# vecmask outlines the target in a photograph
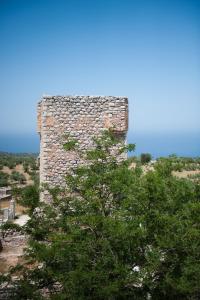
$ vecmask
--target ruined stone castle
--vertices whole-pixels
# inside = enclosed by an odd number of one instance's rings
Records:
[[[128,127],[128,99],[125,97],[101,96],[43,96],[42,100],[38,103],[38,131],[40,135],[40,182],[49,184],[52,187],[57,185],[64,186],[65,182],[64,176],[66,172],[66,170],[74,166],[79,162],[74,152],[66,152],[63,147],[65,134],[68,134],[79,142],[81,149],[87,149],[93,146],[92,137],[100,135],[103,129],[114,128],[115,132],[125,141]],[[45,200],[45,193],[43,196],[43,200]]]

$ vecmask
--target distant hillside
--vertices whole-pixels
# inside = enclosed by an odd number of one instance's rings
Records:
[[[33,170],[36,170],[37,168],[36,164],[36,160],[38,156],[38,153],[16,153],[0,152],[0,170],[4,167],[8,167],[9,169],[13,169],[18,165],[23,165],[25,171],[29,170],[27,169],[29,168]]]

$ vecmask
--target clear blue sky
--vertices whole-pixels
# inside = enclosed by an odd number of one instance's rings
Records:
[[[123,95],[129,97],[129,138],[140,143],[143,135],[157,135],[157,140],[163,145],[161,137],[173,135],[182,136],[200,135],[200,0],[165,0],[59,0],[0,0],[0,130],[0,136],[24,136],[34,137],[28,144],[33,146],[28,148],[25,140],[21,143],[25,146],[24,151],[31,150],[35,151],[39,143],[35,141],[36,123],[36,103],[43,94],[77,94],[100,95]],[[188,151],[182,153],[180,148],[173,148],[174,143],[172,140],[168,151],[182,154],[200,155],[200,139],[195,138],[184,142]],[[0,150],[15,151],[14,146],[4,145],[4,138],[0,139]],[[146,146],[140,151],[151,150],[154,142],[150,140]],[[188,143],[192,143],[190,152]]]

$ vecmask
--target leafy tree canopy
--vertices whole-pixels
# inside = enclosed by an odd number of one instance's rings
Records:
[[[26,180],[25,176],[23,174],[16,171],[13,171],[10,176],[10,179],[16,181],[18,181],[20,183],[24,183]]]
[[[141,161],[142,165],[143,164],[147,163],[151,161],[152,157],[150,153],[142,153],[140,157]]]
[[[19,281],[11,281],[15,299],[44,299],[47,295],[51,299],[93,299],[97,300],[138,299],[194,299],[199,299],[200,293],[200,244],[199,240],[200,232],[200,189],[198,184],[189,180],[176,178],[171,175],[172,166],[168,161],[162,160],[155,164],[155,169],[144,174],[139,167],[129,168],[130,160],[120,160],[118,154],[128,149],[122,145],[118,152],[115,147],[118,142],[112,132],[105,132],[103,136],[95,139],[95,148],[81,154],[85,163],[67,173],[66,178],[67,187],[64,191],[57,188],[48,190],[53,195],[51,204],[40,203],[34,211],[31,218],[26,227],[26,231],[30,237],[27,249],[27,265],[18,266],[11,271],[11,275],[15,274],[19,275]],[[70,151],[75,151],[70,143],[70,147],[64,146]],[[3,277],[2,281],[9,280]]]
[[[4,187],[8,185],[8,183],[9,175],[1,171],[0,172],[0,187]]]

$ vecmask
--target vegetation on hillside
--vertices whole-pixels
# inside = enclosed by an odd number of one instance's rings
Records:
[[[152,157],[150,153],[142,153],[140,156],[140,160],[142,164],[145,164],[150,162],[152,158]]]
[[[9,175],[1,171],[0,172],[0,187],[4,187],[8,186],[8,183]]]
[[[101,300],[134,299],[166,299],[197,300],[200,296],[200,245],[199,241],[200,231],[200,187],[197,182],[172,176],[173,164],[170,159],[162,159],[154,164],[154,170],[144,173],[140,167],[130,168],[131,160],[117,162],[117,154],[113,155],[111,149],[118,142],[112,133],[106,132],[102,138],[95,139],[96,148],[82,154],[88,163],[71,170],[66,176],[67,187],[64,191],[57,188],[49,190],[52,196],[51,204],[35,203],[38,207],[30,212],[31,218],[25,229],[30,238],[26,253],[27,263],[11,270],[10,277],[1,276],[2,283],[8,282],[13,289],[11,299],[45,299],[48,294],[49,299]],[[127,147],[121,146],[120,153],[134,148],[133,146]],[[75,142],[73,147],[69,147],[69,151],[77,151]],[[14,275],[18,275],[18,280],[14,280]]]
[[[36,161],[37,155],[38,154],[14,154],[2,152],[0,152],[0,187],[2,187],[10,185],[17,183],[22,184],[26,183],[26,179],[25,174],[29,174],[32,180],[34,181],[36,172],[38,170],[37,159]],[[20,170],[19,169],[20,166]]]
[[[36,159],[38,155],[39,154],[18,153],[20,154],[14,153],[0,152],[0,169],[1,169],[5,166],[9,167],[7,168],[13,169],[16,165],[21,164],[23,164],[25,172],[26,172],[30,169],[31,170],[37,170]]]
[[[13,171],[10,176],[10,179],[14,181],[16,181],[22,184],[25,183],[26,179],[24,175],[19,173],[20,172]]]
[[[174,170],[183,171],[183,170],[188,171],[200,170],[200,157],[193,158],[191,157],[179,157],[175,155],[170,155],[168,158],[168,159],[171,163],[174,168]],[[159,160],[166,159],[164,158],[159,158]]]

